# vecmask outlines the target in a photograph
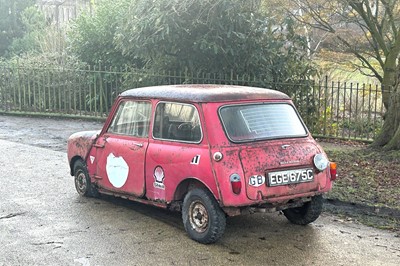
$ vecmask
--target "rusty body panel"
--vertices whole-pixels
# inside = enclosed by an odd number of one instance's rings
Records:
[[[71,171],[71,175],[74,162],[78,159],[84,160],[85,162],[93,145],[95,139],[101,131],[84,131],[82,132],[78,132],[70,136],[67,143],[68,155],[68,160],[70,163]]]

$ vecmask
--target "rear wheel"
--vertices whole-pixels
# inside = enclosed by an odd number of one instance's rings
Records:
[[[78,160],[74,165],[74,177],[75,187],[79,195],[84,196],[93,197],[97,197],[98,195],[96,188],[94,188],[90,181],[90,178],[87,169],[86,165],[82,160]]]
[[[186,231],[192,239],[204,244],[208,244],[216,242],[223,234],[225,230],[226,222],[225,214],[221,209],[211,193],[204,189],[196,188],[188,192],[184,199],[182,210],[182,217],[184,226]]]
[[[313,196],[310,202],[307,202],[301,207],[292,208],[284,210],[283,211],[284,214],[289,221],[295,224],[302,225],[306,225],[310,223],[315,221],[320,215],[322,211],[323,201],[322,196],[323,195]]]

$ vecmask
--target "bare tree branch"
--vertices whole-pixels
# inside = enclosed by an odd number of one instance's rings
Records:
[[[362,3],[358,2],[349,1],[349,5],[360,15],[368,27],[368,28],[371,33],[371,37],[375,39],[383,51],[385,55],[389,53],[389,49],[386,44],[385,41],[379,31],[377,27],[377,24],[373,21],[375,20],[368,4],[366,6],[367,11],[364,10],[363,6],[364,0]]]
[[[363,31],[365,39],[369,42],[372,48],[374,53],[372,54],[373,53],[364,52],[367,54],[375,58],[379,63],[382,69],[384,68],[384,61],[381,55],[380,49],[378,44],[374,38],[371,39],[368,35],[369,31],[367,30],[363,27],[361,27],[362,32]]]
[[[337,36],[338,39],[345,45],[350,49],[351,49],[353,54],[371,70],[374,74],[376,78],[380,81],[384,80],[383,79],[383,78],[380,74],[371,64],[368,59],[364,57],[364,56],[354,49],[353,49],[351,44],[343,38],[341,36]]]

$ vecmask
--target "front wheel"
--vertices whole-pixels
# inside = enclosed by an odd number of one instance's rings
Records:
[[[90,178],[87,170],[86,165],[82,160],[78,160],[74,165],[74,177],[75,187],[79,195],[83,196],[92,197],[97,197],[98,195],[96,188],[95,189],[90,181]]]
[[[184,199],[182,210],[182,217],[184,226],[186,231],[193,240],[205,244],[215,243],[223,234],[225,230],[226,222],[225,214],[221,209],[211,193],[204,189],[196,188],[188,192]]]
[[[306,225],[310,223],[315,221],[320,215],[322,211],[323,201],[322,195],[320,195],[312,197],[311,201],[305,203],[303,206],[289,209],[283,210],[283,212],[287,219],[294,224],[302,225]]]

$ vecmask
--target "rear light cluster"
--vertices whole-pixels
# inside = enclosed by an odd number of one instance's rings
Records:
[[[313,159],[314,164],[317,169],[321,172],[324,171],[329,165],[329,169],[331,178],[332,181],[336,180],[337,176],[337,167],[336,163],[332,162],[329,162],[329,161],[324,154],[316,154]]]
[[[332,181],[336,180],[337,176],[337,164],[333,162],[330,162],[330,171],[331,179]]]
[[[230,181],[233,193],[238,194],[236,195],[240,194],[242,188],[242,184],[240,176],[237,174],[232,174],[230,177]]]

